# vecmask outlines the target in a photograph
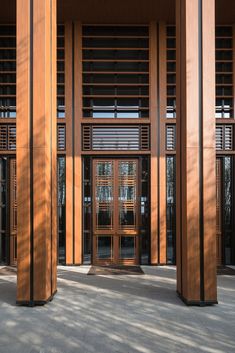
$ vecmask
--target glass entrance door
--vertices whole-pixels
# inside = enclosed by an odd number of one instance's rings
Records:
[[[138,159],[112,159],[102,160],[93,160],[93,198],[94,202],[93,209],[93,263],[102,265],[115,264],[124,264],[133,265],[139,263],[139,215],[138,192]]]

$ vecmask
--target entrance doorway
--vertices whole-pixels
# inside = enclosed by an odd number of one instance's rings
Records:
[[[139,196],[138,173],[138,159],[93,159],[93,198],[94,202],[93,207],[93,263],[97,265],[139,265],[139,221],[140,213]]]

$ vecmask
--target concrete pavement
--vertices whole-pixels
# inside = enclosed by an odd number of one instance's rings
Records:
[[[127,353],[207,353],[235,353],[235,276],[218,276],[218,293],[219,305],[201,308],[185,306],[177,296],[175,290],[175,267],[142,267],[146,275],[117,276],[90,276],[86,274],[89,268],[83,267],[58,267],[58,293],[52,302],[43,307],[28,308],[15,306],[16,275],[0,276],[0,353],[110,353],[114,352]]]

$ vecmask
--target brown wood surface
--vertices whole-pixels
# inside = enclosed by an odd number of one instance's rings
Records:
[[[74,82],[74,94],[75,98],[74,107],[74,172],[74,229],[74,263],[77,265],[82,263],[82,173],[81,138],[82,105],[82,38],[82,27],[80,22],[76,22],[74,28],[75,32],[74,33],[74,75],[75,73]]]
[[[156,22],[151,22],[150,25],[150,86],[150,110],[151,132],[151,176],[150,180],[151,188],[151,203],[150,207],[151,231],[151,264],[158,264],[158,238],[159,234],[158,223],[158,137],[158,104],[157,82],[158,78],[157,69],[157,50],[158,46],[157,33],[157,26]]]
[[[30,13],[30,0],[19,0],[17,4],[18,34],[17,42],[18,46],[17,65],[17,100],[19,104],[17,113],[17,122],[19,129],[17,128],[18,145],[17,158],[17,173],[18,211],[20,220],[18,224],[18,262],[18,286],[17,301],[24,301],[45,302],[52,296],[56,288],[57,211],[51,209],[56,209],[56,191],[52,190],[56,180],[56,115],[55,111],[56,91],[56,52],[55,48],[56,38],[56,1],[43,1],[35,0]],[[33,14],[33,30],[30,34],[30,14]],[[33,201],[30,205],[30,183],[32,184],[33,192],[32,197]],[[33,236],[33,247],[30,257],[30,245]],[[30,44],[32,46],[33,57],[30,57]],[[33,154],[33,163],[30,163],[30,153]],[[30,79],[34,90],[30,92]],[[32,277],[30,275],[30,263],[33,259],[31,266]],[[33,209],[33,220],[29,217]],[[29,108],[30,104],[32,108],[32,117]],[[32,133],[29,127],[32,123]],[[31,295],[29,299],[30,287],[31,285]],[[30,36],[34,37],[30,43]],[[23,213],[27,212],[27,216]]]
[[[66,130],[66,255],[65,259],[67,264],[73,264],[73,231],[74,233],[73,216],[74,208],[73,203],[74,185],[73,162],[73,107],[73,98],[72,100],[73,92],[72,93],[73,85],[72,86],[73,79],[72,77],[73,73],[73,67],[72,48],[73,44],[72,39],[72,35],[73,27],[72,22],[66,22],[65,25],[65,108]]]
[[[30,88],[29,84],[30,72],[30,60],[29,56],[30,44],[30,23],[29,19],[30,15],[29,1],[19,0],[17,2],[17,58],[17,98],[18,102],[17,107],[17,194],[18,216],[17,232],[18,237],[17,242],[17,301],[30,301],[30,189],[29,185],[30,181],[30,163],[29,159],[30,147],[30,113],[29,109],[30,105]]]
[[[92,263],[96,265],[109,265],[113,264],[118,265],[139,265],[139,231],[140,215],[139,192],[140,194],[139,185],[139,177],[140,179],[139,170],[138,159],[123,159],[119,158],[113,159],[109,157],[105,158],[97,158],[93,160],[93,175],[92,179],[93,189],[92,191],[93,203],[92,222],[93,226],[93,258]],[[136,193],[136,198],[133,202],[133,207],[136,217],[135,222],[132,227],[126,228],[120,226],[119,221],[120,204],[119,193],[119,188],[121,180],[119,173],[119,167],[121,162],[132,162],[136,164],[136,175],[133,176],[124,181],[125,185],[133,185]],[[110,207],[112,211],[112,221],[110,227],[100,229],[97,225],[97,207],[99,207],[99,203],[96,199],[98,181],[102,185],[109,185],[112,189],[112,193],[113,199],[110,203]],[[99,236],[103,236],[109,234],[112,238],[112,254],[110,259],[99,259],[97,256],[97,241]],[[120,258],[120,244],[121,236],[125,235],[134,237],[135,250],[135,254],[134,258]],[[111,163],[112,172],[110,177],[97,178],[96,168],[98,163],[103,163],[105,162]]]
[[[215,66],[211,64],[215,62],[215,21],[214,17],[215,11],[215,0],[204,0],[202,9],[203,15],[202,19],[203,33],[203,46],[202,50],[203,56],[202,69],[203,85],[202,89],[203,93],[202,111],[203,117],[202,137],[203,145],[203,214],[204,240],[203,249],[204,253],[204,283],[205,301],[212,301],[216,300],[217,296],[216,267],[216,164],[215,141],[215,122],[214,113],[215,91]]]
[[[199,55],[199,12],[198,0],[178,0],[176,13],[177,25],[177,103],[177,210],[177,289],[184,299],[189,302],[216,301],[216,282],[215,273],[216,269],[215,260],[215,236],[216,232],[215,225],[215,155],[214,136],[215,132],[214,103],[215,99],[214,90],[214,81],[215,77],[214,66],[210,63],[215,61],[214,34],[214,22],[213,18],[214,0],[203,0],[203,13],[202,24],[203,28],[202,69],[201,73],[203,78],[202,87],[200,87]],[[200,128],[199,118],[201,114],[202,127]],[[200,88],[202,96],[201,103],[199,96]],[[202,180],[200,185],[200,173],[202,173]],[[204,226],[200,226],[200,214],[201,221]],[[200,254],[202,254],[203,262],[201,261]],[[201,201],[199,196],[203,192]],[[199,243],[203,237],[203,244]]]
[[[166,73],[166,26],[162,21],[159,25],[159,86],[160,122],[158,137],[159,149],[159,239],[159,264],[166,264],[166,248],[167,242],[166,235],[166,152],[166,132],[165,128],[166,114],[166,85],[167,87],[166,78],[167,76]]]

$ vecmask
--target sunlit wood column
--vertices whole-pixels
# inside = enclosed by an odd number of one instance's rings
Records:
[[[151,132],[151,175],[150,179],[151,187],[151,233],[150,237],[151,241],[151,264],[154,265],[158,264],[159,255],[159,251],[158,247],[159,241],[158,204],[158,146],[157,135],[159,126],[158,117],[158,94],[157,90],[158,86],[157,84],[158,74],[157,66],[158,44],[158,30],[156,22],[151,22],[149,27],[150,29],[150,58],[151,56],[149,72],[150,70],[150,110]]]
[[[177,198],[177,290],[182,299],[189,305],[205,305],[217,302],[216,283],[216,207],[215,156],[215,46],[215,25],[214,0],[176,0],[177,50]]]
[[[56,164],[56,24],[56,0],[17,0],[17,190],[18,222],[17,226],[18,238],[18,250],[17,257],[18,265],[17,288],[17,303],[29,305],[43,304],[52,298],[56,290],[57,235]]]

